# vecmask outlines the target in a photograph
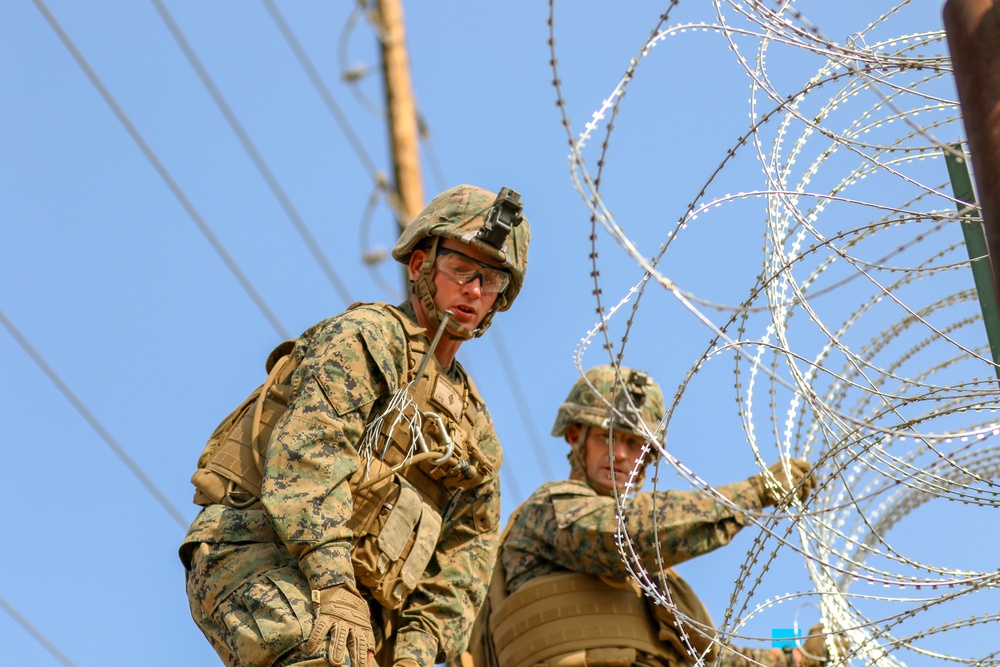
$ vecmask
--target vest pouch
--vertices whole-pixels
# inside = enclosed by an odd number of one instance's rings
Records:
[[[222,421],[209,438],[198,461],[197,469],[190,480],[195,487],[194,502],[203,506],[218,503],[241,507],[251,504],[259,497],[263,471],[263,461],[273,428],[287,407],[290,391],[289,382],[296,365],[292,361],[293,341],[285,341],[271,353],[266,366],[269,375],[266,381],[249,395],[246,400]],[[260,404],[262,392],[266,394],[262,405]],[[257,439],[251,442],[256,431]]]
[[[407,478],[417,489],[438,506],[442,507],[455,489],[468,488],[482,482],[470,477],[462,471],[469,471],[467,466],[455,465],[462,459],[464,448],[459,452],[459,444],[465,442],[462,433],[456,429],[453,441],[456,445],[449,460],[441,464],[434,464],[432,460],[426,460],[413,465],[406,464],[407,459],[419,450],[412,437],[408,419],[387,419],[382,422],[379,441],[382,460],[389,465],[402,466],[400,475]],[[447,453],[436,420],[424,417],[422,434],[425,443],[429,449],[440,454],[439,458]]]
[[[654,658],[657,665],[669,664],[674,657],[673,649],[660,643],[656,635],[656,627],[642,598],[629,586],[613,586],[599,577],[578,573],[564,572],[538,577],[527,582],[501,601],[492,611],[489,621],[489,629],[500,667],[523,667],[590,664],[612,667],[620,660],[631,655]],[[610,662],[589,663],[590,659]]]
[[[264,457],[274,426],[287,407],[287,396],[283,395],[277,397],[273,387],[264,401],[256,443],[252,441],[252,437],[257,400],[245,409],[241,417],[230,431],[225,441],[205,468],[205,473],[213,474],[222,480],[231,481],[242,491],[240,500],[256,499],[260,497]]]
[[[417,465],[431,478],[445,484],[450,488],[457,488],[457,482],[461,482],[466,476],[471,477],[476,471],[470,468],[466,459],[466,444],[462,432],[442,414],[442,422],[449,431],[448,438],[452,444],[452,449],[450,457],[445,463],[436,464],[431,460],[421,462]],[[442,457],[447,453],[446,439],[441,432],[440,426],[437,420],[424,416],[422,432],[425,444],[432,451],[439,452]],[[452,478],[445,482],[446,478]]]
[[[221,503],[226,496],[228,484],[228,480],[213,472],[200,468],[195,471],[190,480],[195,487],[195,493],[193,498],[193,502],[198,505],[205,507],[214,504]]]
[[[420,493],[411,485],[397,476],[391,476],[386,482],[368,489],[355,500],[355,510],[349,525],[356,531],[351,554],[355,577],[359,585],[364,586],[378,603],[389,609],[400,609],[409,593],[416,587],[434,552],[440,534],[442,521],[437,511],[423,500]],[[375,510],[375,504],[379,498],[383,500]]]
[[[638,652],[632,648],[594,648],[565,654],[553,657],[542,663],[538,663],[535,667],[630,667],[637,662]]]
[[[425,380],[415,384],[411,389],[410,402],[395,408],[379,418],[372,448],[373,455],[391,465],[404,464],[407,459],[422,450],[419,441],[438,456],[404,468],[403,474],[434,502],[441,506],[434,497],[443,493],[449,497],[454,490],[474,488],[495,476],[499,461],[491,461],[481,453],[471,435],[473,423],[470,415],[464,412],[467,406],[460,393],[439,374],[432,380]],[[411,428],[418,420],[421,425],[420,438],[416,437]],[[438,465],[433,461],[446,456],[448,460]],[[415,409],[421,412],[419,418],[414,413]],[[419,476],[410,473],[415,470],[419,470]],[[442,432],[442,427],[447,431],[447,437]]]
[[[427,379],[417,383],[412,393],[415,405],[422,406],[421,435],[428,450],[441,453],[439,458],[448,455],[448,460],[436,465],[433,460],[423,461],[417,464],[426,476],[449,489],[470,488],[482,483],[485,478],[476,467],[477,460],[469,458],[469,437],[466,430],[471,424],[465,412],[467,404],[462,391],[439,372],[435,372]]]
[[[665,571],[666,584],[669,588],[672,602],[682,614],[700,624],[714,630],[714,623],[704,605],[687,582],[671,568]],[[645,598],[658,627],[658,639],[671,645],[682,656],[690,656],[690,650],[681,637],[680,621],[672,609],[658,604],[650,598]],[[714,661],[718,653],[718,647],[712,643],[711,638],[704,637],[704,629],[692,627],[690,623],[684,629],[691,646],[701,655],[708,651],[705,657],[706,664]]]
[[[475,443],[467,442],[468,438],[463,430],[457,424],[445,422],[450,431],[449,435],[453,444],[452,456],[444,463],[435,465],[432,461],[421,461],[418,465],[427,476],[449,489],[471,489],[480,485],[485,481],[495,476],[497,466],[483,454]],[[446,452],[445,440],[435,419],[425,419],[423,434],[428,447],[435,451]]]

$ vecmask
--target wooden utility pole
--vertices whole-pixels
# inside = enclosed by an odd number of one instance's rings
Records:
[[[397,199],[393,207],[396,211],[400,231],[424,208],[425,203],[420,161],[418,125],[405,39],[402,0],[377,0],[381,52],[393,169],[392,195]]]

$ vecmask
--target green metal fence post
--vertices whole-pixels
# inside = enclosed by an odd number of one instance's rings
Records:
[[[967,202],[968,205],[957,204],[963,233],[965,240],[993,361],[996,366],[994,372],[1000,380],[1000,312],[986,238],[981,220],[981,213],[978,207],[962,144],[951,144],[945,152],[945,158],[955,198],[961,202]]]

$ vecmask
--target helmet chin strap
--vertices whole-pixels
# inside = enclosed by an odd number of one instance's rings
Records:
[[[434,299],[436,288],[434,281],[436,270],[436,257],[440,237],[434,236],[420,269],[420,275],[410,283],[411,291],[422,302],[431,329],[436,331],[444,318],[444,312],[438,306]],[[499,295],[492,306],[486,314],[477,329],[471,330],[456,322],[452,319],[448,321],[445,331],[448,336],[462,340],[468,340],[482,336],[490,326],[493,316],[506,301],[503,295]]]

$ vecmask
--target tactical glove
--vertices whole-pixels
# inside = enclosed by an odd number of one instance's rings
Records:
[[[791,501],[790,494],[793,490],[800,501],[804,502],[808,497],[815,483],[815,478],[810,464],[802,459],[789,459],[787,474],[783,462],[778,462],[769,467],[770,474],[761,473],[750,478],[749,480],[757,492],[764,507],[773,506],[785,506]]]
[[[396,660],[393,667],[420,667],[416,660],[409,658],[403,658]]]
[[[809,637],[802,647],[802,667],[820,667],[830,662],[831,657],[827,650],[825,636],[823,636],[824,628],[823,624],[816,624],[809,629]],[[838,644],[839,651],[837,657],[843,659],[848,655],[849,645],[844,635],[835,635],[834,641]]]
[[[315,617],[313,628],[305,648],[306,654],[312,654],[318,649],[326,636],[330,635],[328,659],[332,665],[344,665],[345,656],[349,655],[352,667],[369,667],[369,651],[374,652],[375,642],[368,603],[357,593],[346,584],[312,591]]]

